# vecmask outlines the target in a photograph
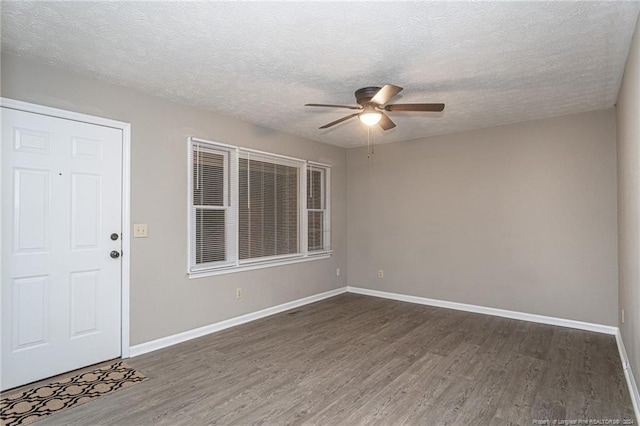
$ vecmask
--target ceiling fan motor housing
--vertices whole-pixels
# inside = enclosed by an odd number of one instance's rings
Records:
[[[380,87],[365,87],[355,91],[355,96],[358,104],[365,106],[381,89]]]

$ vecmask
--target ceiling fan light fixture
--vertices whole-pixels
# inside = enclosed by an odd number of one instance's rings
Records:
[[[368,126],[373,126],[379,123],[383,115],[379,112],[371,111],[367,112],[364,112],[359,115],[359,118],[361,122]]]

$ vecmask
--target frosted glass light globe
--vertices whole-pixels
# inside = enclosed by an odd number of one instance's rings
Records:
[[[361,113],[359,116],[360,121],[366,125],[368,126],[372,126],[377,124],[381,120],[382,114],[378,112],[367,112],[365,113]]]

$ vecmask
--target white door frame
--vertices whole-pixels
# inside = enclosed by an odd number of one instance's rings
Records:
[[[108,119],[30,103],[6,98],[0,97],[0,106],[16,110],[44,115],[114,128],[122,130],[123,143],[122,162],[122,234],[121,241],[123,254],[121,258],[121,358],[129,358],[130,352],[129,328],[130,314],[130,192],[130,133],[131,127],[130,123],[122,122]]]

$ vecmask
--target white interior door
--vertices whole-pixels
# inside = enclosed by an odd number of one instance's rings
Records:
[[[3,390],[116,357],[121,356],[121,286],[122,150],[122,130],[2,107],[2,289],[1,386]]]

